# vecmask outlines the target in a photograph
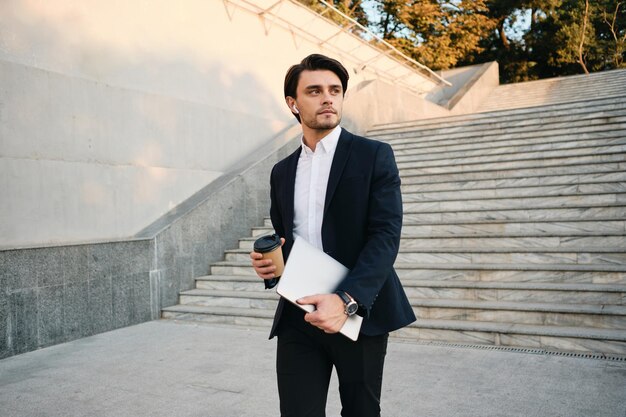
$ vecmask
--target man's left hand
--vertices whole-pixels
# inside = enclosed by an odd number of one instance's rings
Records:
[[[318,294],[297,299],[297,303],[303,305],[307,304],[314,305],[316,309],[314,312],[305,314],[304,319],[309,323],[317,327],[327,333],[337,333],[342,328],[348,317],[345,313],[345,306],[341,298],[335,294]]]

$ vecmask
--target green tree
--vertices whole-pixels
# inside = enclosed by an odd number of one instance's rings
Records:
[[[497,60],[500,65],[502,82],[511,82],[582,73],[588,71],[596,71],[623,67],[625,31],[624,12],[619,2],[607,0],[592,1],[580,0],[531,0],[525,1],[493,0],[488,3],[490,16],[498,21],[498,30],[483,41],[484,52],[475,57],[475,62]],[[523,15],[530,16],[530,21],[518,39],[508,39],[506,35],[517,22],[518,17]]]
[[[417,60],[434,69],[445,69],[453,67],[459,62],[481,51],[480,40],[496,27],[487,15],[488,10],[484,0],[469,1],[465,0],[456,1],[432,0],[418,1],[384,0],[377,2],[379,20],[371,25],[383,38]]]

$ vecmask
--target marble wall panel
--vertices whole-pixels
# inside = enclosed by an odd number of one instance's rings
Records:
[[[37,248],[30,251],[37,257],[33,259],[34,267],[34,272],[37,277],[37,287],[43,287],[59,285],[63,285],[64,272],[63,265],[64,267],[63,257],[59,250],[46,250],[41,248]]]
[[[89,245],[77,245],[75,246],[67,246],[61,248],[62,267],[63,275],[63,284],[69,284],[78,282],[89,281]]]
[[[12,331],[11,328],[10,303],[6,282],[6,277],[1,275],[0,276],[0,359],[3,359],[11,354],[11,346],[10,339]],[[0,256],[0,269],[3,269],[3,260]]]
[[[133,319],[134,323],[140,323],[153,320],[152,305],[153,302],[150,279],[150,272],[142,272],[140,273],[133,274],[132,281],[134,286],[133,291],[134,300],[133,301],[134,310],[133,315]]]
[[[5,288],[9,291],[13,291],[30,288],[36,288],[38,279],[36,271],[36,251],[31,249],[25,250],[18,250],[0,251],[0,256],[4,260],[0,274],[4,278]]]
[[[65,340],[72,340],[93,334],[93,328],[89,313],[91,308],[89,301],[89,281],[81,281],[83,282],[69,283],[64,285],[63,300],[63,323]]]
[[[94,334],[110,331],[114,329],[113,320],[113,299],[112,278],[109,274],[104,274],[99,277],[94,275],[88,283],[89,309],[88,315]]]
[[[132,281],[133,276],[112,276],[112,293],[113,297],[112,306],[112,323],[114,328],[126,327],[135,323],[135,305],[134,284]]]
[[[59,343],[65,341],[64,317],[63,313],[64,305],[64,285],[57,285],[40,288],[38,290],[38,303],[37,307],[38,311],[38,344],[41,346],[47,346]]]
[[[9,337],[11,353],[16,354],[23,353],[37,349],[39,347],[38,334],[38,321],[37,288],[27,288],[12,292],[9,296],[9,301],[10,327],[11,333]]]

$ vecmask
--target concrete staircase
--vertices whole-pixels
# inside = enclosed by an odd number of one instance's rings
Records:
[[[393,145],[403,181],[404,227],[396,267],[418,318],[414,324],[393,334],[398,338],[527,347],[560,350],[626,354],[626,94],[614,97],[505,110],[375,127],[368,135]],[[227,251],[224,260],[211,266],[211,275],[198,278],[196,288],[180,294],[180,305],[164,308],[162,317],[269,328],[277,300],[274,291],[264,291],[247,258],[256,236],[272,232],[269,220],[239,242],[239,248]],[[612,71],[616,75],[626,80],[626,71]]]

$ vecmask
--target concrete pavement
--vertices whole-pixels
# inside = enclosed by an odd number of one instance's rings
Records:
[[[279,415],[274,367],[275,340],[267,341],[267,330],[230,328],[170,321],[154,321],[0,360],[0,413],[1,417],[62,416],[151,416],[260,417]],[[382,415],[386,417],[437,417],[504,416],[622,417],[626,417],[626,362],[460,347],[425,345],[391,340],[389,347],[383,384]],[[327,408],[327,416],[339,416],[341,410],[334,376]]]

